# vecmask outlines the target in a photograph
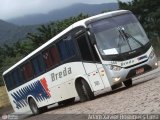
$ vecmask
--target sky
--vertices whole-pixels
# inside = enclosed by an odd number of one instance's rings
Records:
[[[117,0],[0,0],[0,19],[5,20],[6,20],[23,16],[28,15],[40,13],[47,13],[52,10],[56,9],[60,9],[67,6],[77,3],[82,3],[95,4],[106,3],[113,2],[117,2]],[[124,2],[130,1],[132,0],[120,0]]]

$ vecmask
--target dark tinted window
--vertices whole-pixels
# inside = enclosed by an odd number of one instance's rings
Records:
[[[8,90],[9,90],[13,89],[14,85],[14,82],[13,82],[11,74],[8,74],[4,76],[5,83]]]
[[[26,64],[22,66],[21,70],[23,74],[25,80],[28,80],[32,78],[33,76],[33,71],[31,62],[27,62]]]
[[[53,65],[53,63],[50,52],[48,51],[50,50],[47,50],[43,52],[43,55],[44,61],[46,65],[46,69],[50,69]]]
[[[51,47],[50,52],[52,58],[53,64],[54,65],[56,65],[60,63],[60,60],[58,50],[57,51],[56,46],[52,46],[54,47]]]
[[[23,83],[23,79],[22,74],[19,69],[17,69],[12,72],[12,76],[15,86],[18,86],[22,84]]]
[[[42,55],[39,55],[37,56],[31,60],[33,65],[34,71],[35,76],[39,75],[43,72],[45,71],[45,65],[43,61]]]
[[[76,37],[77,41],[81,55],[82,59],[88,61],[93,61],[90,50],[89,51],[89,46],[87,42],[87,40],[85,34],[81,34],[83,35],[77,37],[77,39]]]
[[[57,43],[57,45],[60,55],[60,57],[62,61],[67,59],[75,55],[75,46],[72,38],[70,34],[69,36],[68,36],[65,38],[61,40]]]

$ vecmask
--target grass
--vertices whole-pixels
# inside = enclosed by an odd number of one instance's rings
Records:
[[[0,108],[4,106],[9,105],[9,101],[8,96],[6,92],[5,86],[1,86],[0,89]]]

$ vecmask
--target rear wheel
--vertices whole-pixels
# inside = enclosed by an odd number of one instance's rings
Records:
[[[131,87],[132,85],[132,79],[129,79],[123,82],[126,87]]]
[[[31,110],[34,115],[36,115],[46,111],[47,110],[47,106],[39,108],[38,107],[34,99],[32,98],[30,98],[29,101],[29,105]]]
[[[87,82],[83,79],[82,79],[78,81],[76,85],[76,89],[79,96],[81,102],[82,102],[94,99],[94,94],[91,89]]]

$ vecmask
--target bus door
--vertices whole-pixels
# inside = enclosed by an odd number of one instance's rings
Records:
[[[104,84],[102,80],[98,69],[97,66],[98,62],[100,65],[100,60],[97,59],[99,59],[94,47],[95,46],[91,46],[90,42],[86,34],[84,33],[76,37],[76,39],[79,49],[81,56],[81,60],[82,58],[84,68],[87,76],[89,79],[93,89],[93,91],[95,91],[99,90],[104,89]]]

